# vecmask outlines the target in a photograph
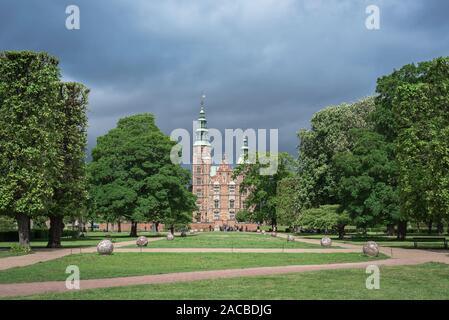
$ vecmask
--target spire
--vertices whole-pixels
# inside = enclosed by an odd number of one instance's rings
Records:
[[[198,117],[199,126],[196,130],[196,138],[195,145],[210,145],[209,141],[208,136],[207,122],[205,112],[205,99],[206,97],[204,93],[203,93],[201,97],[200,110],[199,119]]]
[[[249,150],[248,142],[248,138],[246,135],[243,140],[243,145],[241,148],[242,152],[239,158],[238,162],[239,164],[247,162],[248,158]]]

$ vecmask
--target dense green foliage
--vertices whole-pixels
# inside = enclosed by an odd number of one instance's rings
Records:
[[[339,239],[343,238],[344,234],[344,228],[350,221],[349,215],[345,211],[341,212],[339,206],[340,205],[324,205],[317,208],[311,208],[304,210],[296,222],[296,225],[298,225],[305,229],[318,230],[319,232],[323,232],[327,233],[334,230],[339,234]]]
[[[348,212],[352,219],[352,222],[357,226],[365,229],[371,227],[383,224],[384,222],[393,223],[399,221],[399,205],[397,189],[392,186],[394,186],[397,173],[397,167],[394,158],[394,152],[393,145],[386,142],[383,136],[371,131],[365,130],[351,130],[355,143],[351,151],[344,152],[336,154],[334,158],[334,162],[340,177],[338,190],[339,194],[338,198],[341,205],[340,209]]]
[[[322,222],[318,214],[315,223],[308,209],[336,203],[340,204],[338,211],[347,213],[353,225],[362,228],[384,226],[391,235],[396,229],[398,237],[404,239],[408,222],[437,223],[439,232],[443,230],[442,223],[449,220],[449,58],[439,58],[428,62],[407,65],[389,75],[379,78],[375,98],[369,98],[354,104],[326,108],[316,113],[312,119],[311,129],[299,131],[299,171],[295,178],[299,185],[283,185],[284,199],[279,199],[280,210],[291,224],[296,214],[295,223],[313,225],[318,229]]]
[[[255,163],[241,163],[234,171],[234,177],[241,174],[244,178],[240,186],[240,192],[247,195],[245,202],[245,206],[251,214],[249,218],[252,221],[261,223],[266,222],[270,224],[274,227],[277,225],[277,194],[278,182],[292,174],[294,166],[293,160],[289,154],[285,153],[280,153],[276,155],[265,155],[257,153],[254,157]],[[273,174],[265,175],[261,174],[261,169],[266,169],[270,167],[270,163],[265,163],[265,161],[261,161],[261,157],[266,157],[277,160],[277,169]]]
[[[151,114],[140,114],[124,118],[119,120],[117,127],[97,139],[97,144],[92,153],[93,159],[89,166],[89,174],[91,185],[91,196],[94,201],[93,209],[108,221],[116,221],[120,219],[124,219],[132,222],[133,226],[131,234],[136,235],[136,223],[144,221],[162,222],[171,227],[178,223],[187,223],[191,221],[191,213],[196,207],[194,195],[187,190],[190,179],[190,173],[177,164],[173,164],[170,159],[170,151],[175,143],[158,129]]]
[[[58,142],[61,138],[60,131],[58,127],[61,118],[59,94],[60,88],[58,63],[57,59],[45,53],[21,52],[0,52],[0,213],[15,217],[18,222],[20,245],[29,246],[29,232],[30,218],[45,214],[54,192],[54,187],[58,179],[62,164],[59,154]]]

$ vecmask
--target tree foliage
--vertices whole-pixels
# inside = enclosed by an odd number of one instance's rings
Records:
[[[295,224],[304,229],[308,229],[324,231],[324,232],[337,231],[341,239],[344,235],[344,229],[346,225],[350,222],[350,218],[346,211],[341,211],[339,205],[324,205],[317,208],[312,208],[304,210],[301,214]]]
[[[92,196],[95,202],[94,207],[97,211],[113,221],[122,218],[132,222],[134,226],[137,222],[144,221],[164,222],[172,226],[176,222],[185,222],[191,219],[191,213],[195,208],[195,196],[187,190],[190,179],[190,173],[178,165],[172,163],[170,159],[170,151],[175,143],[158,129],[151,114],[140,114],[120,119],[116,128],[112,129],[105,135],[98,138],[96,147],[92,151],[93,160],[89,166],[89,172]],[[135,226],[131,233],[135,235],[136,231]]]
[[[277,155],[267,155],[257,153],[254,158],[256,163],[243,163],[236,167],[234,171],[234,178],[241,174],[244,178],[240,186],[240,192],[247,195],[245,202],[246,208],[250,209],[251,215],[251,221],[262,223],[267,222],[275,226],[277,225],[277,190],[278,182],[292,174],[294,166],[293,160],[289,154],[285,153],[280,153]],[[263,157],[269,156],[273,159],[277,159],[277,169],[275,173],[271,175],[262,175],[260,169],[267,168],[271,165],[259,160]]]
[[[18,221],[20,244],[29,245],[29,219],[45,213],[53,196],[55,183],[58,179],[62,164],[60,157],[58,142],[61,138],[57,126],[61,116],[59,94],[60,88],[58,63],[57,59],[45,53],[36,53],[27,51],[0,52],[0,212],[15,217]]]

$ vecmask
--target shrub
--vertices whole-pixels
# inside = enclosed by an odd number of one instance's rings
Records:
[[[10,252],[16,255],[29,254],[31,253],[31,248],[28,246],[22,246],[18,244],[13,244],[10,249]]]

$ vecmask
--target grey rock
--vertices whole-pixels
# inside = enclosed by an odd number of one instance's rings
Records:
[[[181,237],[187,237],[187,235],[185,231],[182,231],[181,233]]]
[[[288,235],[287,240],[288,242],[292,242],[296,240],[295,239],[294,236],[290,235]]]
[[[271,232],[271,236],[273,237],[277,237],[277,233],[275,232]]]
[[[114,249],[113,243],[109,240],[102,240],[97,246],[97,252],[101,255],[111,255]]]
[[[368,241],[363,247],[363,253],[366,255],[374,257],[374,256],[378,256],[379,252],[379,247],[377,243],[373,241]]]
[[[328,237],[323,237],[320,241],[321,246],[326,247],[331,247],[332,245],[332,240]]]
[[[144,236],[140,236],[136,241],[136,245],[140,247],[147,246],[149,242],[147,238]]]
[[[171,240],[169,241],[174,240],[174,235],[172,233],[168,233],[166,238],[168,239],[166,240]]]

